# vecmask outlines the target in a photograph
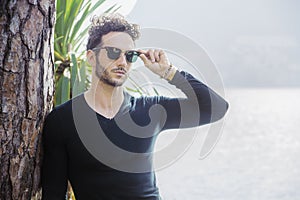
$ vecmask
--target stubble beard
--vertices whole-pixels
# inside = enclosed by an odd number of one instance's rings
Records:
[[[99,79],[101,81],[104,83],[114,87],[122,86],[125,81],[126,80],[122,81],[114,81],[110,74],[107,67],[105,70],[105,67],[101,65],[99,61],[97,59],[96,61],[96,75]]]

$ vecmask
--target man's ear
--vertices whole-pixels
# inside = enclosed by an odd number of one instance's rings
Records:
[[[86,57],[88,62],[92,67],[96,66],[96,56],[94,52],[95,51],[89,50],[86,52]]]

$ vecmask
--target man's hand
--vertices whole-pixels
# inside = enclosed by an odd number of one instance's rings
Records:
[[[147,68],[148,68],[154,73],[160,76],[161,77],[166,79],[170,81],[173,77],[176,71],[176,68],[171,66],[171,65],[164,51],[159,49],[150,49],[148,50],[139,50],[140,54],[141,52],[140,57],[144,63]]]

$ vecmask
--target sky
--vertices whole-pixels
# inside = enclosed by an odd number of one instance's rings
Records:
[[[118,7],[120,6],[120,10],[119,8],[118,12],[125,16],[128,16],[135,6],[137,2],[137,0],[105,0],[101,6],[97,9],[96,13],[100,13],[111,7],[113,5],[117,4],[117,8]],[[92,0],[93,3],[97,2],[99,0]]]
[[[213,0],[209,1],[199,0],[172,1],[168,0],[161,1],[157,0],[145,1],[147,0],[129,0],[125,1],[106,1],[107,5],[111,5],[115,2],[122,6],[120,12],[127,17],[130,21],[138,24],[144,29],[148,28],[172,31],[175,35],[180,34],[196,44],[207,54],[207,59],[210,59],[223,81],[225,86],[232,87],[291,87],[300,86],[300,60],[299,56],[300,50],[300,28],[299,24],[300,20],[300,2],[296,0],[250,0]],[[174,46],[168,46],[168,51],[173,51],[180,44],[183,51],[197,58],[199,52],[189,46],[185,46],[181,41],[174,41],[172,37],[167,39]],[[159,40],[159,36],[155,35],[151,41]],[[191,63],[194,65],[201,65],[201,63]],[[202,66],[197,66],[200,72]]]

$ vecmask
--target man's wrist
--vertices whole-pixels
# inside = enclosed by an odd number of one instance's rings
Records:
[[[172,66],[165,78],[167,81],[171,81],[174,77],[177,71],[177,68],[174,66]]]

